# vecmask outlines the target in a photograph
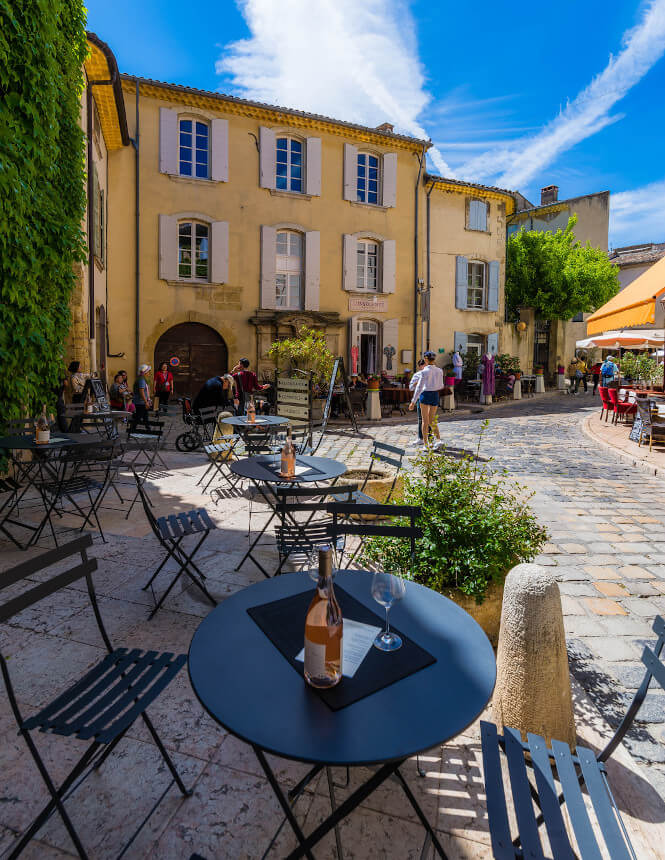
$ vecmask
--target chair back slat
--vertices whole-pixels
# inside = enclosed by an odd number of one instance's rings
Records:
[[[553,856],[565,860],[575,860],[575,855],[570,845],[557,796],[558,791],[553,776],[549,752],[544,738],[533,733],[527,733],[532,765],[535,775],[538,792]]]
[[[597,764],[595,754],[589,749],[578,746],[576,752],[589,795],[591,799],[598,823],[610,856],[614,860],[632,860],[632,854],[629,850],[624,839],[616,816],[613,809],[607,802],[607,787],[604,782]]]
[[[375,453],[382,451],[386,451],[395,454],[399,455],[403,457],[405,453],[404,449],[385,443],[376,441],[375,440],[373,448]]]
[[[337,485],[332,487],[323,487],[315,488],[294,486],[292,487],[275,487],[274,492],[277,497],[285,501],[288,497],[301,498],[314,498],[321,499],[330,496],[335,496],[349,494],[357,491],[358,487],[357,482],[352,484]]]
[[[525,763],[524,752],[519,734],[515,729],[504,728],[505,753],[507,758],[509,774],[519,831],[525,855],[534,860],[545,860],[539,836]]]
[[[366,537],[399,537],[415,539],[422,537],[423,532],[419,527],[380,525],[362,522],[364,523],[338,523],[330,529],[333,536],[341,533]],[[365,513],[363,505],[362,513]]]
[[[401,459],[396,461],[394,458],[378,453],[371,454],[372,460],[384,463],[392,466],[398,469],[402,468],[402,463]]]
[[[492,723],[481,721],[480,726],[481,732],[483,767],[486,791],[486,801],[490,826],[490,834],[493,853],[496,860],[515,860],[515,851],[512,842],[502,775],[498,741],[498,734],[496,725]]]
[[[64,559],[77,554],[81,554],[93,544],[92,536],[88,534],[25,561],[5,571],[0,574],[0,591],[23,579],[27,578]]]
[[[347,516],[357,514],[387,517],[417,517],[420,513],[420,508],[416,506],[404,505],[389,505],[377,503],[375,504],[364,504],[360,507],[354,503],[337,502],[333,503],[329,503],[326,507],[329,513]]]
[[[8,601],[0,606],[0,622],[5,622],[18,613],[74,582],[94,572],[98,567],[96,559],[89,559],[69,570],[56,576],[51,579],[32,588],[20,595]]]
[[[553,739],[551,743],[552,752],[556,763],[557,775],[562,787],[566,802],[566,806],[580,853],[581,857],[601,860],[601,855],[588,814],[581,789],[574,760],[568,745],[564,742]]]

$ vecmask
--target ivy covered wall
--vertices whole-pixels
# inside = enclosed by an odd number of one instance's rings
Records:
[[[0,0],[0,418],[18,416],[24,406],[32,411],[43,402],[54,404],[53,388],[64,372],[63,348],[70,323],[70,298],[75,284],[77,264],[85,259],[85,239],[81,225],[85,210],[84,136],[79,124],[83,80],[82,69],[86,55],[85,12],[81,0]]]

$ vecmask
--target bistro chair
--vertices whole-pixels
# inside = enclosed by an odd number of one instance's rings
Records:
[[[640,447],[646,436],[649,440],[649,449],[651,452],[654,441],[665,441],[665,418],[661,416],[657,413],[653,413],[649,401],[642,398],[638,398],[636,403],[637,413],[640,419],[638,447]],[[660,439],[654,438],[658,436],[662,437]]]
[[[613,412],[613,406],[610,400],[607,387],[599,386],[598,389],[601,401],[601,407],[600,420],[602,420],[604,414],[606,422],[610,412]]]
[[[240,480],[238,476],[233,475],[230,471],[229,464],[238,459],[234,449],[240,440],[240,436],[236,434],[222,436],[216,441],[204,445],[204,451],[209,461],[208,467],[197,483],[197,486],[201,485],[212,471],[212,475],[202,489],[202,493],[206,493],[210,485],[216,478],[228,485],[229,490],[233,491]],[[219,487],[215,487],[213,492],[220,492]]]
[[[406,453],[404,449],[381,442],[375,441],[370,456],[370,464],[363,482],[360,488],[354,495],[353,501],[357,504],[364,505],[375,505],[378,501],[364,492],[369,481],[373,479],[375,464],[385,464],[394,468],[393,480],[383,501],[385,505],[390,501],[394,493],[398,478],[403,468],[403,463]]]
[[[26,417],[22,418],[7,419],[6,424],[7,435],[13,436],[16,435],[31,435],[34,431],[34,420],[31,418]]]
[[[334,547],[340,537],[355,536],[359,537],[359,543],[344,566],[343,563],[343,552],[338,558],[338,567],[348,566],[353,563],[360,552],[367,538],[377,537],[409,538],[411,559],[415,558],[416,546],[416,539],[422,537],[422,529],[415,524],[421,513],[420,507],[407,505],[368,504],[363,507],[363,513],[377,518],[378,521],[353,521],[349,518],[357,511],[357,504],[353,502],[336,502],[326,504],[326,510],[333,518],[328,530]],[[402,518],[410,520],[408,525],[394,523],[394,518]]]
[[[565,742],[553,740],[549,749],[542,737],[529,733],[524,743],[519,731],[505,727],[501,737],[493,723],[481,722],[481,739],[489,824],[493,853],[496,858],[544,857],[538,830],[544,823],[554,858],[575,858],[560,808],[565,804],[581,857],[636,858],[635,853],[610,788],[605,764],[633,724],[654,679],[665,690],[665,667],[660,659],[665,641],[665,621],[657,616],[652,627],[658,638],[653,648],[645,647],[642,656],[645,672],[642,682],[613,737],[597,756],[589,749],[578,746],[574,754]],[[518,836],[513,838],[510,830],[506,795],[500,760],[501,749],[505,754],[508,765],[509,789],[517,820]],[[591,803],[604,845],[600,843],[590,821],[587,800]],[[529,780],[527,767],[534,771],[536,786]],[[532,799],[541,811],[536,818]]]
[[[130,467],[132,471],[138,471],[144,480],[160,478],[169,473],[169,469],[160,454],[164,430],[164,421],[148,417],[146,425],[141,425],[141,430],[138,429],[138,425],[129,424],[127,428],[127,439],[123,446],[123,459],[125,465]],[[125,516],[128,520],[138,499],[138,493],[136,493]],[[159,461],[159,465],[155,464]]]
[[[17,509],[16,503],[20,498],[19,494],[23,488],[14,478],[10,477],[0,478],[0,533],[4,534],[20,549],[22,547],[7,528],[5,524],[12,521],[10,517],[13,511]]]
[[[171,557],[179,565],[178,569],[170,584],[156,603],[149,615],[149,620],[153,617],[173,588],[183,573],[197,586],[214,607],[217,603],[205,586],[205,575],[196,564],[193,559],[210,533],[217,528],[205,509],[201,508],[184,513],[174,514],[157,518],[153,513],[143,485],[145,479],[134,471],[134,476],[137,486],[137,493],[141,500],[146,517],[155,536],[166,554],[142,590],[150,588],[155,598],[152,583]],[[198,538],[193,549],[188,553],[182,545],[184,538],[195,534]]]
[[[144,821],[138,827],[121,853],[132,843],[175,781],[183,796],[190,795],[150,719],[145,711],[186,664],[187,656],[123,648],[114,648],[104,626],[94,587],[92,575],[97,568],[97,560],[86,555],[93,539],[88,535],[32,559],[4,572],[0,581],[0,591],[8,587],[12,595],[20,582],[28,588],[20,595],[7,598],[0,606],[0,623],[6,624],[17,614],[85,577],[90,603],[107,655],[76,682],[33,715],[26,718],[22,711],[10,675],[12,660],[5,652],[0,654],[0,666],[10,706],[22,736],[50,795],[50,800],[15,844],[9,856],[15,858],[24,850],[53,812],[58,812],[79,856],[89,857],[75,828],[64,801],[74,797],[74,793],[93,771],[99,768],[138,719],[142,718],[171,775],[171,781]],[[30,733],[36,731],[88,741],[87,749],[69,774],[58,786]],[[38,583],[27,580],[38,574]],[[63,563],[69,566],[63,573]]]
[[[637,409],[637,404],[619,400],[619,393],[617,388],[609,388],[607,391],[613,413],[613,423],[617,423],[619,418],[628,415],[635,416]]]

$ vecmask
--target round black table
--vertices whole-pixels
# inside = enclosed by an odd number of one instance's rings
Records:
[[[272,426],[281,426],[289,422],[288,418],[280,416],[271,416],[257,415],[254,422],[249,422],[245,416],[239,416],[223,418],[221,423],[228,424],[235,427],[248,429]]]
[[[207,712],[225,729],[252,746],[301,844],[292,856],[310,855],[312,845],[341,820],[340,809],[346,815],[389,775],[396,774],[412,804],[418,805],[397,769],[407,758],[454,738],[475,721],[489,702],[497,676],[493,648],[479,625],[452,601],[422,586],[408,581],[404,598],[391,608],[391,623],[437,659],[435,663],[339,710],[332,711],[277,649],[247,613],[248,608],[313,589],[308,576],[296,572],[253,585],[229,597],[203,620],[193,637],[189,652],[189,672],[193,689]],[[319,769],[328,766],[382,766],[366,784],[368,790],[357,789],[314,835],[314,842],[304,839],[263,753],[314,764]],[[381,611],[370,595],[371,577],[366,571],[339,572],[335,582],[376,613]],[[437,840],[418,808],[418,815],[437,845]]]
[[[256,415],[255,421],[250,423],[244,415],[219,419],[221,423],[231,425],[237,433],[241,437],[248,455],[255,455],[270,449],[273,436],[278,432],[279,428],[289,423],[289,419],[281,416],[272,416]]]

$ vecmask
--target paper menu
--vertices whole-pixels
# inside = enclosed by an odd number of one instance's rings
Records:
[[[343,638],[342,675],[348,677],[353,677],[373,645],[374,639],[381,632],[381,628],[354,621],[345,618],[343,622]],[[304,662],[304,647],[294,658],[300,662]]]

